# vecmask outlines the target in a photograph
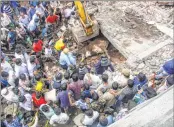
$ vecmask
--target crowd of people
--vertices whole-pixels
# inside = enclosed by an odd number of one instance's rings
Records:
[[[132,108],[138,105],[164,91],[174,84],[174,59],[165,62],[163,66],[155,73],[148,77],[141,70],[138,74],[134,75],[131,70],[124,68],[119,72],[117,72],[105,53],[101,57],[94,66],[87,66],[84,61],[77,61],[77,53],[69,50],[68,41],[63,35],[59,37],[56,33],[49,39],[47,35],[57,30],[59,26],[63,23],[67,24],[68,20],[72,18],[76,13],[76,9],[73,3],[64,7],[59,7],[59,2],[55,1],[43,2],[37,1],[29,1],[26,5],[22,5],[17,1],[12,1],[2,2],[1,11],[1,24],[2,38],[1,43],[6,49],[1,49],[1,75],[0,79],[1,83],[1,105],[5,105],[3,112],[4,119],[1,120],[1,127],[48,127],[52,126],[55,127],[62,125],[73,126],[73,124],[79,127],[81,126],[94,127],[106,127],[126,116]],[[43,61],[43,55],[49,61],[57,63],[58,70],[50,77],[45,70],[45,61]],[[14,51],[14,58],[10,59],[4,51]],[[31,52],[27,52],[27,48],[31,50]],[[45,39],[50,40],[45,42]],[[18,43],[20,39],[21,44]]]

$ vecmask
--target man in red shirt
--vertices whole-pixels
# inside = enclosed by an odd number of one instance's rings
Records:
[[[41,52],[42,50],[43,43],[42,40],[35,39],[33,45],[33,51],[37,53],[37,52]]]
[[[49,15],[46,19],[46,23],[49,24],[57,24],[58,20],[59,17],[57,15],[53,15],[53,14],[52,10],[49,14]]]
[[[42,104],[46,104],[47,103],[45,99],[40,92],[35,92],[37,93],[33,93],[32,96],[33,103],[36,108],[39,108]]]

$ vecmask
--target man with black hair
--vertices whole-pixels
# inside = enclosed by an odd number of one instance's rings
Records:
[[[9,31],[7,36],[8,48],[10,51],[12,47],[13,49],[16,39],[16,32],[11,28],[9,28]]]
[[[102,97],[107,103],[106,105],[110,106],[112,103],[115,97],[119,94],[118,89],[118,85],[119,87],[118,81],[117,83],[116,81],[112,83],[112,88],[108,90],[108,91],[104,93]]]
[[[69,117],[66,113],[62,113],[60,108],[55,108],[54,112],[56,113],[51,117],[51,118],[49,122],[52,126],[57,127],[58,125],[56,124],[64,124],[68,123],[69,119]]]
[[[82,87],[83,89],[83,81],[80,81],[78,78],[78,73],[77,75],[76,73],[72,75],[72,78],[73,82],[69,85],[68,89],[72,91],[74,95],[74,99],[77,100],[80,98]]]
[[[98,91],[99,96],[102,96],[105,92],[111,88],[111,84],[108,83],[108,78],[109,78],[107,74],[102,74],[102,83],[97,89],[97,93]]]
[[[39,108],[40,111],[45,115],[48,120],[50,120],[53,115],[55,115],[55,113],[53,109],[47,104],[42,104]]]
[[[47,102],[42,94],[43,93],[37,92],[36,92],[32,94],[32,98],[33,104],[35,108],[39,108],[42,104],[46,104]]]
[[[58,91],[60,91],[61,83],[63,76],[64,75],[60,72],[61,73],[56,74],[53,80],[52,86],[54,86],[52,87]]]
[[[64,78],[61,83],[64,84],[62,83],[70,84],[71,80],[70,77],[70,73],[67,71],[66,71],[63,76]]]
[[[134,83],[134,88],[138,90],[142,88],[142,89],[146,89],[148,86],[148,80],[145,74],[141,72],[133,79]]]
[[[83,80],[85,75],[85,74],[89,72],[89,68],[86,67],[84,63],[80,63],[79,65],[78,72],[80,81],[81,80]]]
[[[6,117],[5,121],[4,122],[5,126],[8,127],[22,127],[23,126],[20,122],[20,120],[16,115],[14,119],[13,116],[10,114],[9,113]]]
[[[114,69],[110,61],[107,57],[106,55],[102,55],[100,60],[99,61],[95,66],[95,70],[97,74],[103,74],[106,70],[110,69],[113,73],[114,71]]]
[[[84,91],[81,93],[84,93],[86,99],[87,98],[92,98],[90,87],[90,85],[86,83],[84,85]]]
[[[15,57],[16,59],[19,58],[21,59],[23,63],[27,64],[27,62],[29,58],[28,54],[25,52],[24,51],[22,46],[21,45],[17,45],[15,51]]]
[[[15,66],[15,75],[18,79],[19,77],[19,75],[23,73],[27,75],[28,77],[28,71],[27,66],[24,62],[23,64],[22,61],[20,58],[17,58],[15,62],[16,63]]]
[[[67,111],[70,105],[68,94],[67,85],[68,84],[65,83],[61,84],[60,89],[61,87],[61,92],[58,93],[57,98],[58,102],[60,102],[60,106],[63,110]]]
[[[83,93],[81,93],[81,95],[80,99],[76,101],[73,103],[71,98],[70,97],[69,95],[70,104],[71,106],[75,106],[80,109],[84,112],[88,109],[89,109],[89,103],[93,102],[92,101],[92,99],[86,98],[85,99],[85,94]]]
[[[127,104],[130,99],[131,101],[137,92],[137,89],[134,89],[134,81],[130,79],[129,79],[127,83],[128,84],[127,87],[126,87],[123,89],[118,97],[118,98],[115,104],[114,103],[114,107],[118,113],[119,109],[120,111],[121,105],[125,106],[127,106],[123,104]]]
[[[8,82],[9,73],[5,71],[3,71],[2,70],[0,79],[1,83],[1,88],[2,88],[6,87],[10,85]]]
[[[35,67],[36,69],[36,57],[35,56],[31,56],[29,60],[27,61],[27,65],[30,77],[33,77],[35,75],[33,74]]]
[[[20,96],[19,99],[19,106],[25,110],[30,111],[34,108],[33,107],[32,98],[30,94],[26,93],[24,96]]]
[[[21,75],[20,73],[19,80],[19,88],[20,86],[23,90],[24,91],[29,91],[32,89],[29,87],[30,83],[29,79],[23,72]]]
[[[113,118],[114,117],[110,115],[106,117],[102,115],[103,116],[100,116],[98,125],[96,126],[99,127],[107,127],[114,122]]]
[[[89,109],[85,111],[85,115],[82,121],[82,124],[86,126],[90,126],[93,125],[93,124],[97,119],[99,117],[99,113],[96,111],[91,110],[93,109]]]

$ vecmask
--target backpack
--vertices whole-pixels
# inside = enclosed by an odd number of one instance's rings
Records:
[[[145,89],[144,92],[147,98],[148,99],[149,99],[156,96],[157,94],[155,90],[151,87],[149,87]]]

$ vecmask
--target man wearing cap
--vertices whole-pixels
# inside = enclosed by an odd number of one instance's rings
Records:
[[[75,65],[76,64],[76,60],[73,58],[72,57],[71,53],[70,53],[68,48],[65,48],[61,53],[60,55],[59,62],[61,66],[63,69],[67,69],[69,65],[72,65],[70,64]],[[74,60],[74,61],[73,62],[73,60]]]
[[[124,88],[127,84],[128,79],[132,79],[133,78],[130,74],[130,70],[128,69],[122,69],[122,72],[116,75],[116,77],[113,77],[115,78],[113,79],[119,83],[119,88]]]
[[[101,75],[102,74],[107,70],[110,69],[113,73],[114,71],[114,69],[111,63],[110,62],[110,61],[107,57],[106,55],[102,55],[100,60],[95,66],[96,73]]]
[[[69,118],[69,117],[66,113],[62,113],[60,108],[55,108],[54,112],[55,110],[55,114],[51,117],[50,122],[51,125],[55,127],[56,127],[60,124],[66,124],[68,122]]]

